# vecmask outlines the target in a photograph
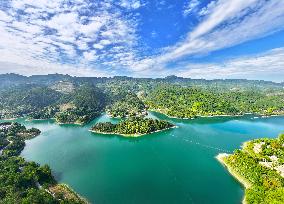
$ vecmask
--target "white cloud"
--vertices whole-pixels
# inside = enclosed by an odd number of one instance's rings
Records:
[[[214,8],[215,8],[217,1],[212,1],[205,7],[204,7],[198,12],[199,16],[203,16],[208,14],[211,13]]]
[[[155,59],[146,59],[136,64],[133,70],[132,75],[138,77],[164,77],[170,75],[175,75],[183,77],[193,78],[200,79],[198,78],[213,79],[224,79],[229,78],[234,79],[238,78],[270,80],[280,82],[284,82],[283,75],[284,77],[284,47],[282,48],[275,49],[256,55],[239,57],[221,62],[215,63],[194,63],[185,61],[179,63],[173,67],[167,67],[166,65],[158,66],[154,63]]]
[[[236,0],[232,1],[224,0],[219,0],[209,16],[200,24],[197,27],[192,33],[190,33],[189,37],[193,39],[201,36],[205,34],[210,31],[221,23],[225,21],[227,21],[237,16],[242,10],[250,8],[254,6],[257,1],[258,0]]]
[[[141,0],[121,0],[120,6],[121,6],[128,9],[137,9],[141,7],[142,5],[140,1]]]
[[[9,22],[13,19],[12,18],[4,12],[0,10],[0,21]]]
[[[263,0],[259,1],[253,0],[240,0],[236,1],[220,0],[214,4],[216,5],[204,19],[193,31],[189,33],[186,39],[169,48],[155,60],[161,63],[166,63],[190,55],[202,54],[231,46],[253,39],[259,38],[277,31],[284,29],[284,1],[268,1]]]
[[[112,43],[111,42],[110,40],[102,40],[101,39],[100,44],[104,45],[108,45]]]
[[[165,73],[169,70],[166,69],[169,63],[174,62],[176,63],[188,56],[201,55],[206,54],[212,51],[228,47],[253,39],[259,38],[280,30],[284,28],[284,1],[248,0],[238,0],[234,1],[222,0],[217,0],[210,3],[201,10],[204,17],[202,17],[201,21],[192,31],[188,33],[187,37],[182,41],[173,46],[165,48],[161,53],[155,56],[142,57],[128,62],[130,70],[135,74],[142,75],[143,73],[147,74],[151,72],[155,73],[155,69]]]
[[[92,36],[93,34],[98,32],[108,19],[105,17],[97,17],[96,19],[91,21],[91,23],[85,25],[81,25],[79,29],[80,31],[81,32],[85,34],[87,36]]]
[[[105,47],[103,45],[99,44],[94,44],[93,47],[97,49],[103,49]]]
[[[187,16],[197,8],[200,4],[199,0],[190,0],[186,5],[183,11],[183,15],[186,16]]]
[[[92,51],[88,52],[84,52],[83,55],[84,56],[86,60],[91,61],[95,60],[97,58],[96,53],[95,51]]]
[[[33,64],[31,61],[30,63],[25,65],[21,63],[21,64],[9,62],[6,62],[0,61],[0,74],[11,73],[11,72],[28,76],[33,75],[41,75],[58,73],[59,74],[67,74],[72,76],[91,77],[91,76],[98,77],[109,76],[111,75],[107,72],[100,69],[90,68],[82,66],[75,67],[73,66],[58,64]]]
[[[103,0],[98,3],[79,0],[72,1],[72,3],[62,0],[39,0],[35,1],[29,0],[11,0],[11,7],[0,7],[0,61],[13,63],[17,62],[20,67],[21,62],[24,66],[28,66],[21,61],[28,61],[39,60],[45,63],[52,63],[63,64],[71,62],[73,64],[83,63],[87,67],[91,68],[99,63],[94,63],[98,58],[101,62],[112,60],[107,56],[111,56],[114,60],[117,53],[124,53],[133,52],[133,46],[136,45],[137,38],[136,33],[136,19],[130,15],[126,16],[122,16],[122,10],[114,6],[117,1],[109,0]],[[143,5],[139,1],[129,0],[124,0],[133,10]],[[108,47],[111,44],[121,49],[114,52]],[[100,54],[99,58],[95,54],[95,50],[100,50]],[[117,58],[113,63],[119,63],[123,61]],[[24,11],[27,13],[19,12],[19,9]]]
[[[27,24],[22,22],[12,21],[14,22],[10,25],[13,27],[26,33],[38,34],[39,33],[42,31],[42,27],[40,26],[35,25],[31,24]]]
[[[175,73],[180,76],[186,77],[197,78],[205,78],[209,79],[224,78],[234,78],[261,79],[281,81],[284,81],[283,77],[284,75],[284,48],[280,48],[278,49],[274,49],[270,51],[257,55],[248,57],[241,57],[229,60],[222,63],[197,63],[181,64],[180,67],[183,67],[175,70]]]

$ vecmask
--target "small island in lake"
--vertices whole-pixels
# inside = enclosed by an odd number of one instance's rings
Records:
[[[243,203],[251,204],[254,203],[284,203],[284,133],[275,139],[257,139],[244,143],[242,150],[237,150],[232,154],[220,154],[216,157],[221,163],[225,165],[231,174],[244,185],[246,189]]]
[[[34,162],[28,162],[23,158],[19,156],[24,148],[25,146],[25,140],[33,138],[37,136],[41,133],[39,129],[33,128],[29,129],[17,122],[4,122],[0,124],[0,199],[0,203],[36,203],[47,204],[51,203],[56,204],[86,204],[89,202],[82,198],[68,186],[64,184],[58,184],[52,174],[50,167],[46,165],[41,166]]]
[[[132,117],[125,120],[123,120],[117,124],[109,123],[111,122],[98,123],[91,128],[91,131],[96,133],[107,134],[116,134],[129,137],[136,137],[145,135],[175,127],[174,125],[167,121],[148,118],[138,117]]]

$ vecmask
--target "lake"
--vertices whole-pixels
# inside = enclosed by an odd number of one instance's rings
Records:
[[[244,189],[214,157],[219,153],[224,152],[229,153],[240,147],[243,142],[254,138],[269,137],[275,137],[284,130],[284,117],[255,118],[251,115],[240,117],[225,117],[203,118],[192,120],[171,119],[161,114],[151,112],[149,117],[156,117],[162,119],[167,119],[179,127],[138,138],[125,138],[113,135],[102,135],[89,132],[91,125],[97,122],[108,121],[117,122],[117,119],[111,119],[104,115],[96,119],[92,123],[82,127],[75,125],[59,125],[50,120],[44,121],[26,121],[17,119],[28,127],[35,127],[43,131],[41,135],[27,142],[22,156],[28,160],[50,165],[56,178],[60,182],[66,183],[92,203],[101,204],[186,204],[194,203],[201,204],[239,204],[243,199]]]

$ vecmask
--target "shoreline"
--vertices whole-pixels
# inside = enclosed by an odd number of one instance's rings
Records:
[[[14,118],[0,118],[0,120],[5,120],[10,121],[19,119],[24,118],[26,117],[16,117]]]
[[[40,119],[26,118],[25,121],[38,121],[51,120],[55,120],[55,118],[52,118]]]
[[[71,187],[67,184],[65,183],[59,183],[56,185],[64,188],[66,188],[64,189],[68,191],[76,197],[76,199],[77,199],[85,203],[86,204],[90,204],[90,203],[86,198],[82,196]]]
[[[55,122],[56,124],[61,125],[77,125],[82,126],[86,124],[82,123],[75,123],[77,122],[71,123],[72,122],[68,123],[62,123],[55,120],[57,119],[53,118],[48,118],[46,119],[26,119],[24,120],[28,122],[37,121],[46,121],[51,120]]]
[[[146,117],[148,114],[149,113],[145,114],[138,114],[134,116],[128,116],[124,117],[116,116],[112,116],[110,113],[106,112],[104,113],[108,116],[106,117],[117,119],[121,119],[133,117]]]
[[[124,137],[132,137],[134,138],[143,136],[148,135],[155,133],[164,131],[175,128],[178,128],[178,126],[174,126],[172,127],[160,130],[157,130],[153,132],[142,134],[121,134],[113,132],[101,132],[95,131],[90,129],[89,131],[93,133],[101,134],[106,135],[116,135]]]
[[[222,164],[235,179],[245,188],[245,190],[250,188],[252,185],[248,180],[243,177],[238,173],[229,165],[225,162],[224,158],[230,156],[230,154],[224,153],[219,153],[215,158]],[[247,204],[245,195],[245,191],[244,194],[244,196],[242,202],[242,204]]]
[[[75,122],[71,123],[73,122],[67,123],[63,123],[55,121],[57,123],[55,124],[62,125],[75,125],[82,126],[86,124],[84,123],[77,123]]]
[[[262,118],[279,117],[284,117],[284,113],[280,114],[266,115],[257,114],[253,113],[245,113],[241,115],[211,115],[213,116],[197,115],[196,117],[192,118],[181,118],[174,116],[167,115],[167,114],[155,109],[149,109],[148,111],[157,113],[162,114],[171,119],[188,120],[192,120],[200,118],[209,118],[228,117],[242,117],[248,115],[254,115],[258,118]],[[46,119],[25,119],[25,121],[39,121],[50,120],[54,120],[56,124],[63,125],[71,124],[76,125],[82,126],[87,124],[91,122],[91,121],[87,123],[75,123],[77,122],[71,123],[63,123],[57,122],[55,118],[48,118]],[[16,118],[4,118],[0,119],[1,120],[6,121],[11,121],[24,118],[26,117],[18,117]],[[120,119],[124,119],[120,117],[113,117],[110,115],[106,113],[105,113],[109,118]],[[103,115],[103,113],[99,114],[102,115]]]
[[[200,118],[206,118],[229,117],[242,117],[248,115],[254,115],[260,118],[278,117],[284,117],[284,113],[278,114],[266,115],[254,113],[248,113],[233,115],[226,115],[228,114],[222,115],[207,115],[209,116],[203,115],[197,115],[196,117],[192,118],[182,118],[174,116],[167,115],[167,114],[163,112],[156,109],[149,109],[148,111],[154,112],[165,115],[166,116],[169,118],[173,119],[188,120],[192,120]]]

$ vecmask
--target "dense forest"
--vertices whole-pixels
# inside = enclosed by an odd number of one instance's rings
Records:
[[[226,157],[223,160],[226,166],[235,174],[240,176],[247,184],[249,186],[246,190],[245,195],[245,199],[246,203],[250,204],[257,203],[284,203],[284,133],[275,139],[258,139],[245,143],[242,150],[236,150],[233,154]]]
[[[167,121],[148,118],[138,117],[131,117],[129,118],[121,121],[117,124],[113,124],[109,122],[102,123],[98,123],[91,128],[91,131],[99,133],[116,134],[128,136],[138,136],[146,134],[149,134],[154,132],[163,130],[174,127],[175,126]]]
[[[92,85],[87,84],[87,85],[84,84],[77,88],[74,92],[63,97],[61,104],[59,106],[61,111],[55,114],[56,121],[60,123],[73,123],[84,124],[89,122],[95,118],[95,117],[99,116],[105,106],[105,97],[98,88]]]
[[[58,123],[73,123],[84,124],[89,122],[99,115],[105,106],[105,97],[98,88],[93,85],[83,83],[70,91],[65,89],[64,90],[58,89],[59,85],[51,87],[47,86],[44,87],[37,85],[16,86],[0,92],[0,115],[4,118],[8,118],[27,117],[30,119],[44,119],[55,118]],[[56,90],[52,89],[56,87]]]
[[[132,93],[128,93],[121,99],[108,106],[106,112],[112,117],[117,117],[121,118],[147,115],[146,107],[142,100],[138,98],[138,97],[136,94]]]
[[[163,85],[158,87],[148,95],[145,100],[149,108],[166,114],[170,116],[181,118],[193,118],[197,116],[231,115],[242,115],[246,113],[252,113],[261,115],[284,114],[284,92],[276,93],[266,93],[256,90],[248,90],[238,91],[234,90],[226,91],[219,91],[208,89],[193,87],[186,87],[166,85]]]
[[[47,165],[41,166],[33,162],[28,162],[19,156],[25,145],[25,140],[35,137],[40,134],[40,130],[34,128],[28,129],[24,126],[18,123],[4,122],[6,123],[0,123],[0,197],[0,203],[19,203],[26,204],[30,203],[47,204],[65,204],[69,203],[82,204],[87,202],[79,196],[67,186],[63,184],[58,184],[51,173],[51,169]]]
[[[173,117],[184,118],[192,118],[200,116],[229,115],[242,115],[247,113],[251,113],[261,115],[279,115],[284,113],[284,84],[264,81],[252,80],[209,80],[184,78],[173,76],[155,79],[145,78],[117,77],[106,78],[86,77],[72,77],[68,75],[61,75],[57,74],[27,77],[14,74],[0,75],[0,118],[8,118],[27,117],[31,119],[46,119],[53,118],[59,123],[67,123],[86,124],[102,113],[107,112],[110,116],[124,118],[136,116],[143,116],[147,114],[146,110],[148,109],[160,112]]]

